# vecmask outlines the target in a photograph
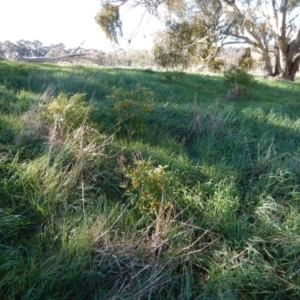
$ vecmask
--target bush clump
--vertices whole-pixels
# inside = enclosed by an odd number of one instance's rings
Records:
[[[132,137],[140,134],[144,134],[147,129],[147,125],[144,117],[153,111],[153,107],[152,100],[153,102],[154,93],[150,90],[148,88],[137,85],[134,89],[128,92],[122,88],[116,89],[106,98],[112,100],[112,106],[105,110],[104,111],[105,115],[105,119],[108,120],[114,124],[108,131],[111,129],[116,130],[118,136],[128,136]]]
[[[85,95],[77,93],[70,97],[64,93],[60,93],[57,97],[52,100],[49,104],[44,105],[40,105],[41,113],[41,117],[48,129],[49,140],[52,144],[52,142],[64,141],[72,132],[88,121],[88,115],[91,109],[88,104],[85,100]]]
[[[243,68],[241,68],[233,65],[228,68],[228,69],[224,71],[224,84],[230,89],[226,96],[226,99],[231,100],[236,100],[250,87],[255,83],[254,77],[250,74]]]

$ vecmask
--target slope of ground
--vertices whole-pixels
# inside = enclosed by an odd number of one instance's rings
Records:
[[[68,67],[0,62],[0,299],[280,299],[299,299],[300,295],[300,132],[300,87],[299,82],[268,81],[258,78],[255,87],[251,89],[238,101],[231,102],[223,99],[227,91],[222,76],[157,72],[150,70],[104,69],[77,66]]]

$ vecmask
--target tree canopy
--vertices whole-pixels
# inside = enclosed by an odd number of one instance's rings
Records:
[[[300,0],[110,0],[103,2],[101,11],[96,16],[96,21],[106,33],[111,40],[117,42],[122,33],[122,24],[119,10],[124,4],[132,7],[143,6],[146,12],[153,14],[165,21],[165,31],[159,34],[154,47],[155,56],[158,63],[165,67],[181,66],[186,67],[195,56],[201,60],[209,60],[214,58],[222,47],[229,44],[245,44],[257,50],[261,55],[264,65],[265,72],[270,76],[279,76],[293,81],[296,73],[299,69],[300,59],[300,23],[298,18],[300,11]]]

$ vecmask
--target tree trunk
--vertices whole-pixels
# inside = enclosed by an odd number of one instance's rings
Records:
[[[296,73],[299,69],[299,65],[300,55],[299,51],[300,45],[300,29],[295,40],[290,41],[288,37],[287,30],[287,15],[289,11],[288,6],[290,1],[286,0],[279,1],[280,5],[276,6],[276,2],[277,1],[273,0],[268,1],[270,16],[270,25],[272,26],[272,30],[275,36],[275,61],[274,70],[272,76],[277,76],[281,78],[289,80],[294,81]]]
[[[276,58],[276,63],[279,77],[289,80],[294,81],[297,71],[299,70],[300,54],[299,54],[294,41],[287,45],[280,45],[278,51]]]
[[[300,56],[298,42],[295,40],[288,44],[283,43],[279,39],[279,41],[275,43],[274,52],[274,60],[272,61],[270,57],[269,53],[263,52],[263,59],[265,63],[264,72],[265,70],[265,77],[276,77],[293,81],[295,80],[296,73],[298,72],[300,64]]]
[[[261,49],[263,50],[262,58],[265,64],[264,67],[264,76],[266,77],[273,76],[274,74],[272,62],[269,54],[265,49]]]

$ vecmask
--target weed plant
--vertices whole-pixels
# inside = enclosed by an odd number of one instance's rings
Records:
[[[0,69],[0,299],[299,299],[300,295],[300,176],[299,119],[300,115],[299,82],[267,81],[257,77],[256,89],[244,95],[242,102],[230,102],[223,100],[226,89],[223,76],[189,74],[168,82],[161,72],[127,69],[104,69],[93,67],[22,64],[1,61]]]

